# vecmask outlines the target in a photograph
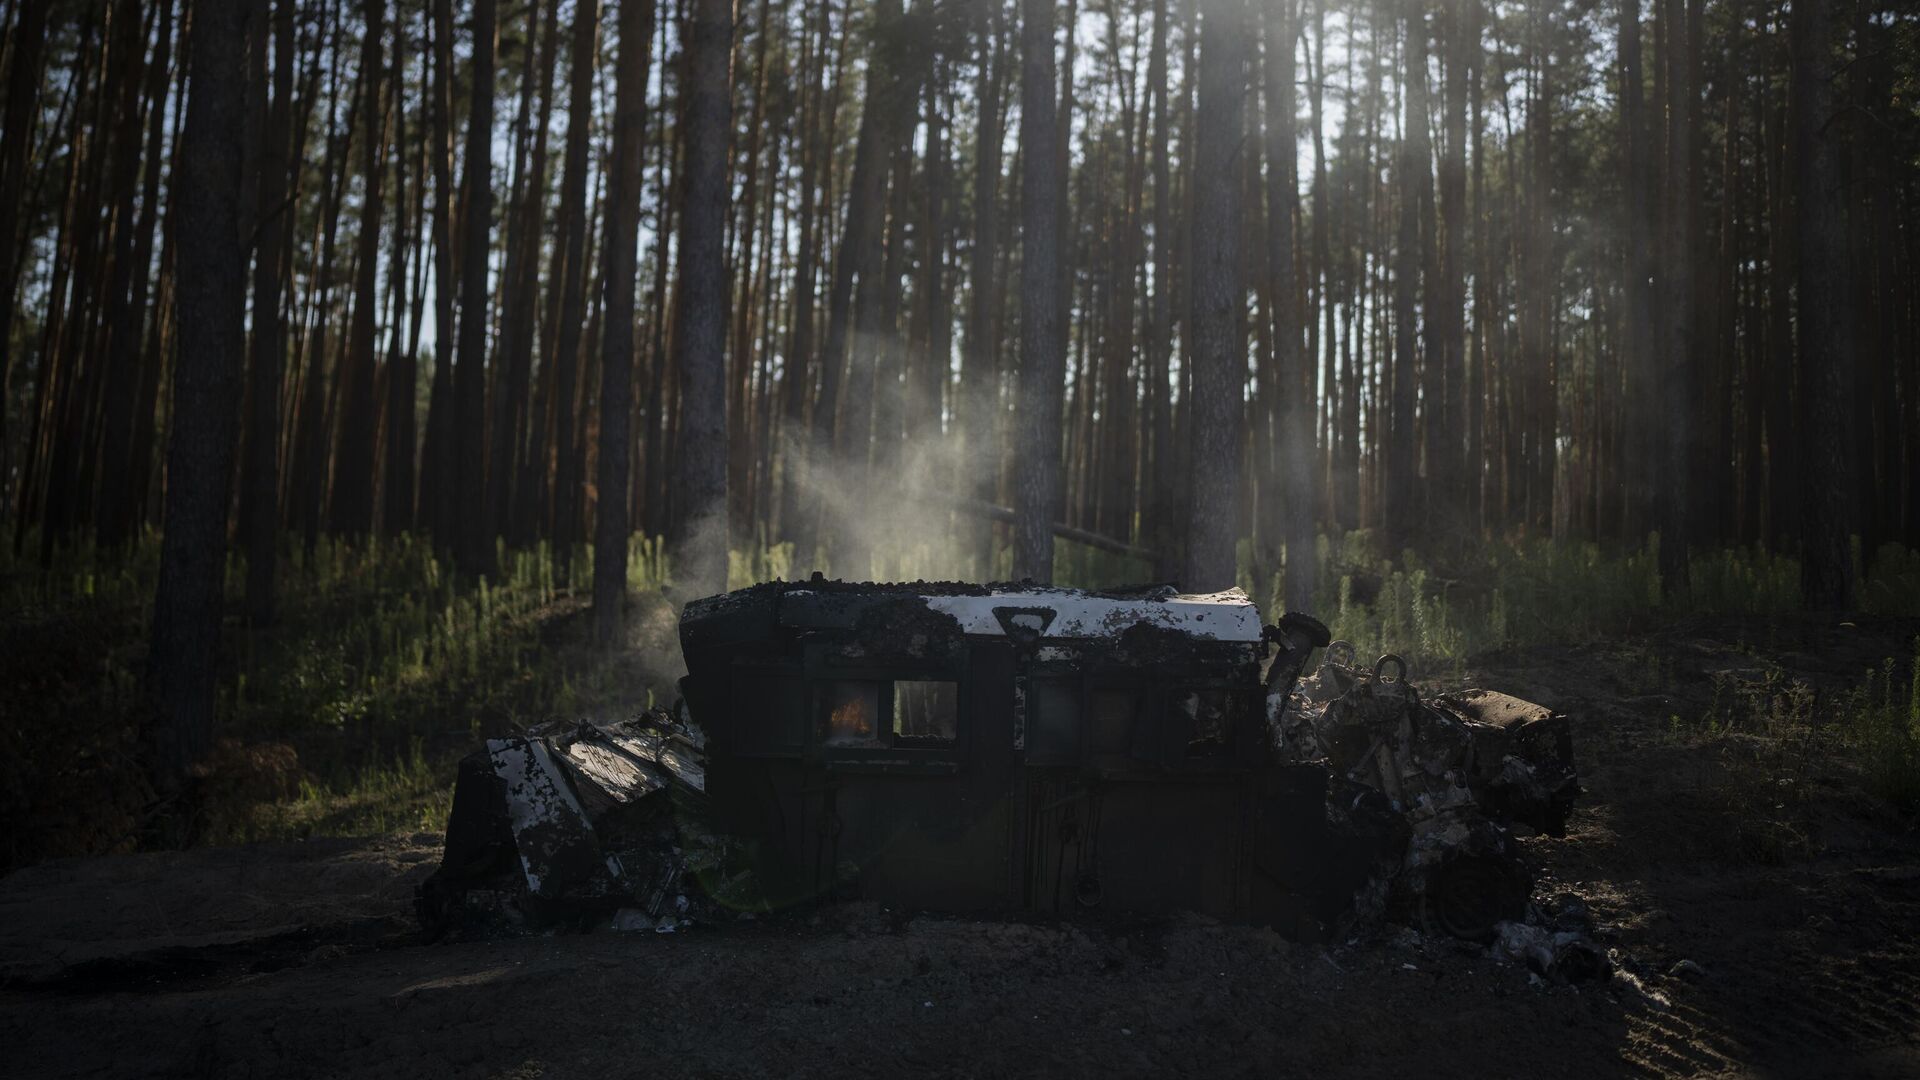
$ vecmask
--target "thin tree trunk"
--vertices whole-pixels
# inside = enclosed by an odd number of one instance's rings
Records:
[[[142,312],[135,307],[132,294],[137,287],[133,256],[136,235],[135,206],[139,183],[143,132],[139,105],[146,43],[138,3],[126,3],[115,17],[115,29],[127,33],[116,50],[126,53],[115,63],[120,73],[114,131],[112,180],[113,214],[110,281],[105,299],[105,355],[92,358],[101,371],[97,432],[88,431],[89,442],[99,445],[93,511],[96,538],[100,546],[112,550],[132,538],[132,516],[128,511],[126,464],[138,377]]]
[[[1767,394],[1765,410],[1767,473],[1766,542],[1791,551],[1798,547],[1800,439],[1794,421],[1796,390],[1792,292],[1795,277],[1794,228],[1786,225],[1792,214],[1791,186],[1793,182],[1785,106],[1770,109],[1769,224],[1767,283]]]
[[[1527,151],[1529,176],[1526,186],[1525,261],[1525,300],[1531,317],[1522,325],[1530,328],[1530,340],[1522,342],[1522,362],[1525,366],[1527,411],[1523,418],[1527,431],[1527,526],[1538,535],[1552,536],[1556,525],[1555,491],[1558,468],[1558,358],[1555,343],[1555,281],[1557,265],[1552,229],[1553,61],[1546,18],[1541,15],[1535,29],[1537,84],[1529,106]]]
[[[1100,449],[1095,459],[1096,529],[1109,536],[1131,539],[1136,485],[1136,458],[1133,447],[1136,372],[1134,329],[1135,289],[1138,282],[1140,205],[1143,184],[1144,130],[1136,135],[1135,70],[1122,60],[1118,12],[1109,4],[1108,64],[1120,86],[1118,144],[1120,152],[1120,182],[1117,186],[1118,205],[1108,210],[1106,257],[1107,302],[1097,322],[1103,329]]]
[[[432,0],[431,18],[433,27],[432,128],[429,156],[435,191],[431,224],[433,251],[435,350],[423,460],[421,489],[427,503],[421,509],[437,545],[451,549],[456,523],[457,477],[453,374],[456,338],[454,303],[455,296],[452,209],[454,190],[452,178],[453,129],[452,110],[452,0]]]
[[[862,339],[878,341],[872,369],[872,440],[858,440],[857,428],[853,433],[854,445],[870,445],[865,461],[855,458],[856,471],[864,465],[868,485],[891,484],[896,477],[904,423],[907,388],[902,380],[908,369],[907,342],[900,329],[904,277],[908,268],[909,190],[913,185],[911,147],[904,138],[893,154],[892,179],[888,200],[885,257],[876,290],[862,289],[857,304],[873,299],[871,307],[863,307],[856,322],[856,347]],[[870,551],[863,556],[859,548],[868,546],[862,530],[852,530],[847,548],[852,566],[864,572],[870,560]]]
[[[306,354],[288,495],[293,504],[293,519],[301,528],[304,550],[311,556],[317,546],[326,489],[328,447],[325,374],[333,333],[334,260],[343,195],[340,161],[348,151],[348,135],[355,126],[358,96],[349,102],[345,128],[336,127],[341,76],[338,62],[342,33],[336,14],[331,34],[335,63],[330,66],[326,149],[321,172],[324,182],[317,267],[314,271],[312,327],[307,336]]]
[[[1466,455],[1467,414],[1473,403],[1467,388],[1465,321],[1466,173],[1468,75],[1481,45],[1472,9],[1478,0],[1452,0],[1446,10],[1447,51],[1443,111],[1444,152],[1439,169],[1440,218],[1443,226],[1438,287],[1439,309],[1433,313],[1444,369],[1445,398],[1438,419],[1441,460],[1438,464],[1442,484],[1435,492],[1448,528],[1458,536],[1469,522],[1469,477],[1477,475],[1477,463]]]
[[[1059,226],[1062,192],[1055,141],[1061,136],[1054,117],[1054,0],[1022,0],[1022,113],[1020,138],[1022,198],[1019,430],[1014,505],[1013,579],[1049,583],[1053,577],[1053,523],[1060,507],[1065,345],[1059,301]]]
[[[103,215],[76,209],[101,205],[100,174],[107,156],[99,147],[108,96],[105,91],[106,48],[92,45],[96,20],[83,20],[77,79],[83,90],[75,109],[68,155],[74,165],[60,255],[56,255],[54,296],[61,318],[49,318],[41,364],[51,366],[44,439],[45,472],[40,481],[43,498],[39,557],[43,566],[50,565],[55,547],[73,526],[76,500],[82,495],[79,458],[83,442],[78,426],[80,403],[89,396],[92,372],[85,368],[83,341],[96,322],[94,305],[98,263],[96,238]]]
[[[1322,491],[1315,508],[1336,531],[1342,524],[1335,487],[1335,438],[1339,411],[1337,366],[1335,273],[1331,255],[1331,198],[1323,123],[1326,70],[1324,14],[1324,0],[1303,0],[1312,5],[1313,27],[1309,57],[1309,121],[1314,151],[1314,171],[1312,195],[1313,260],[1312,277],[1324,330],[1320,333],[1319,350],[1309,348],[1308,363],[1318,362],[1323,349],[1322,380],[1325,395],[1318,479]],[[1310,307],[1306,314],[1310,322],[1314,321],[1315,311]]]
[[[1847,610],[1852,604],[1854,582],[1849,540],[1855,523],[1846,409],[1850,401],[1855,362],[1850,263],[1845,239],[1847,195],[1842,179],[1841,159],[1848,129],[1835,104],[1835,29],[1832,11],[1826,3],[1795,1],[1790,19],[1797,238],[1800,364],[1803,417],[1801,436],[1809,445],[1808,459],[1820,480],[1804,485],[1801,590],[1804,603],[1814,610]]]
[[[26,176],[39,111],[44,62],[48,0],[21,0],[16,20],[9,34],[14,44],[8,78],[6,104],[0,125],[0,246],[6,253],[0,256],[0,402],[10,401],[13,323],[19,280],[20,221]],[[0,407],[0,500],[11,506],[6,486],[12,479],[10,409]]]
[[[770,196],[777,178],[762,165],[762,154],[766,141],[768,91],[771,72],[768,56],[772,35],[770,0],[758,0],[753,33],[752,107],[746,123],[742,186],[734,250],[729,253],[729,264],[739,268],[738,288],[733,302],[729,374],[729,429],[734,436],[729,447],[729,543],[744,545],[751,542],[752,495],[751,466],[755,448],[750,417],[752,373],[754,369],[753,328],[756,290],[767,291],[773,283],[757,275],[756,253],[760,245],[763,176]],[[764,229],[772,231],[771,215],[764,220]]]
[[[1317,570],[1314,481],[1315,468],[1314,431],[1315,405],[1312,356],[1302,351],[1303,320],[1298,300],[1294,214],[1298,198],[1295,76],[1296,0],[1286,0],[1282,6],[1268,8],[1264,21],[1266,55],[1264,68],[1267,113],[1268,251],[1277,383],[1279,430],[1277,434],[1282,506],[1274,508],[1284,520],[1275,523],[1263,508],[1267,528],[1286,539],[1285,604],[1292,610],[1307,611],[1312,605]]]
[[[81,155],[68,152],[61,187],[60,212],[56,214],[49,279],[49,303],[39,333],[29,414],[31,421],[21,464],[13,545],[16,555],[23,551],[28,526],[41,522],[45,501],[45,481],[53,401],[59,378],[54,336],[63,323],[71,265],[69,237],[75,226],[76,204],[75,196]],[[88,54],[83,49],[77,63],[79,68],[64,95],[61,117],[51,129],[70,146],[77,145],[81,120],[77,87],[83,83]],[[20,262],[9,260],[6,269],[17,277]],[[12,305],[0,320],[11,324]]]
[[[291,166],[289,141],[292,101],[295,8],[291,0],[281,0],[273,29],[274,50],[273,91],[260,170],[258,203],[264,214],[254,272],[253,346],[246,394],[248,416],[241,496],[241,525],[247,553],[246,608],[250,622],[257,627],[272,623],[274,616],[274,584],[278,535],[280,408],[286,337],[281,307],[283,266],[291,243],[295,215],[286,203]]]
[[[488,265],[492,209],[491,164],[495,54],[497,34],[495,0],[474,0],[472,20],[475,43],[471,77],[472,97],[467,136],[462,230],[458,367],[455,373],[457,405],[455,428],[456,488],[460,505],[470,508],[486,507],[485,432]],[[455,561],[467,574],[493,576],[496,568],[491,520],[466,521],[455,529]]]
[[[1148,491],[1142,507],[1147,541],[1156,556],[1155,577],[1166,582],[1179,576],[1177,504],[1173,420],[1170,392],[1174,281],[1173,228],[1171,217],[1172,179],[1169,161],[1170,91],[1167,54],[1169,14],[1167,0],[1155,0],[1147,79],[1148,91],[1153,96],[1150,156],[1152,172],[1153,290],[1148,318],[1147,367],[1151,468],[1145,480]]]
[[[556,551],[568,551],[581,534],[579,512],[582,460],[575,446],[574,405],[584,315],[587,274],[585,183],[587,166],[587,142],[592,112],[593,77],[597,58],[598,0],[578,0],[574,18],[569,109],[560,211],[562,234],[558,274],[562,289],[556,348],[550,358],[555,370],[555,432],[556,468],[551,535]]]
[[[336,378],[341,409],[335,428],[332,487],[328,523],[333,531],[355,537],[370,534],[373,522],[376,421],[376,328],[379,245],[384,207],[383,189],[387,120],[382,91],[384,68],[382,41],[385,30],[385,0],[366,0],[360,76],[363,93],[361,118],[366,126],[361,142],[363,190],[355,253],[356,283],[347,350]]]
[[[138,514],[137,526],[158,525],[160,463],[153,454],[161,382],[172,351],[174,258],[177,216],[171,212],[160,214],[160,177],[163,166],[171,176],[179,172],[187,70],[184,26],[180,43],[182,57],[174,97],[172,139],[167,139],[164,116],[153,117],[149,131],[151,152],[143,197],[148,209],[143,215],[140,247],[135,256],[136,265],[145,266],[150,262],[156,227],[161,235],[156,283],[152,291],[151,317],[141,367],[139,395],[135,405],[128,469],[133,486],[130,502]]]
[[[626,593],[628,541],[631,532],[628,499],[633,451],[631,428],[638,229],[644,181],[645,132],[653,15],[652,0],[619,0],[619,28],[611,170],[607,193],[606,238],[604,243],[605,331],[602,344],[600,419],[597,482],[599,500],[595,517],[594,623],[596,642],[610,647],[620,640],[622,609]]]
[[[998,397],[998,321],[995,273],[999,228],[1003,133],[1001,103],[1006,63],[1001,24],[1004,6],[997,1],[980,5],[979,47],[978,131],[975,146],[973,239],[969,272],[969,301],[957,413],[958,427],[964,445],[956,490],[967,491],[978,501],[993,502],[996,484],[997,442],[994,436]],[[963,524],[962,550],[971,558],[975,578],[987,577],[992,563],[993,528],[985,517],[968,517]]]
[[[667,282],[672,268],[670,239],[676,231],[680,204],[679,193],[684,172],[680,150],[686,130],[683,105],[674,124],[659,123],[657,189],[660,194],[655,233],[653,280],[650,300],[649,389],[645,397],[647,427],[643,452],[645,490],[641,507],[642,530],[649,536],[662,537],[670,524],[669,481],[666,436],[672,405],[668,375],[672,362],[667,350],[668,311],[667,306]],[[676,0],[673,16],[660,20],[662,58],[668,56],[667,32],[670,25],[680,25],[682,4]],[[684,61],[662,65],[684,75]]]
[[[1665,371],[1665,424],[1660,507],[1660,566],[1664,590],[1671,596],[1684,596],[1689,590],[1688,545],[1688,483],[1691,460],[1689,432],[1694,412],[1694,325],[1691,258],[1687,246],[1691,228],[1693,82],[1687,61],[1686,0],[1660,0],[1664,45],[1660,58],[1666,73],[1666,169],[1664,177],[1661,302],[1662,364]]]
[[[409,219],[405,77],[410,54],[404,20],[395,24],[395,53],[392,73],[394,126],[395,220],[388,277],[393,299],[383,435],[380,527],[384,536],[399,536],[413,527],[416,436],[417,352],[403,334],[407,303],[408,252],[417,248],[417,219]],[[416,189],[424,185],[423,175],[412,180]]]
[[[1416,304],[1424,251],[1420,193],[1427,183],[1425,26],[1422,6],[1412,1],[1405,6],[1405,88],[1402,136],[1395,179],[1399,217],[1393,286],[1394,345],[1392,359],[1383,503],[1380,515],[1388,551],[1399,552],[1411,542],[1419,523],[1416,426]]]
[[[139,223],[127,222],[132,244],[126,252],[128,279],[122,321],[112,330],[113,368],[119,372],[111,389],[105,422],[103,458],[105,462],[96,517],[103,546],[116,546],[135,538],[143,520],[148,444],[139,437],[150,418],[141,417],[145,371],[143,330],[146,324],[149,293],[148,273],[158,219],[158,195],[163,162],[168,69],[173,32],[173,5],[169,2],[161,4],[153,58],[147,69],[148,126]]]
[[[489,436],[488,529],[513,545],[529,545],[544,529],[548,424],[543,405],[550,404],[551,363],[542,367],[540,395],[531,396],[540,258],[545,216],[548,140],[558,45],[558,0],[548,0],[543,30],[535,31],[539,10],[535,5],[528,9],[528,49],[539,41],[537,66],[530,65],[522,86],[517,139],[532,139],[531,156],[516,160],[515,188],[506,226],[506,260],[500,283],[506,298],[498,311],[500,325]],[[527,125],[533,88],[538,87],[540,103],[529,134]],[[547,306],[558,313],[559,274],[550,288],[556,299]],[[560,258],[554,259],[553,270],[562,271]]]
[[[1642,539],[1654,520],[1652,500],[1655,487],[1654,420],[1655,374],[1653,333],[1651,166],[1643,104],[1643,75],[1639,0],[1620,0],[1619,50],[1622,82],[1620,122],[1626,169],[1624,210],[1626,239],[1623,342],[1628,390],[1626,404],[1624,534],[1629,541]]]
[[[808,465],[808,428],[817,366],[814,351],[816,281],[820,249],[819,187],[823,166],[831,167],[830,152],[823,142],[819,113],[824,112],[824,77],[828,62],[831,4],[818,4],[820,25],[817,37],[802,24],[802,35],[811,46],[802,59],[811,65],[806,71],[799,118],[800,180],[798,193],[799,241],[795,258],[790,343],[782,376],[781,395],[782,442],[779,448],[783,466],[778,522],[781,534],[795,544],[794,558],[801,563],[811,562],[812,554],[803,538],[809,516],[802,504]]]
[[[917,376],[912,370],[907,425],[908,438],[930,444],[942,434],[943,399],[951,365],[952,299],[947,286],[946,268],[947,256],[948,171],[946,126],[942,113],[945,79],[938,71],[927,94],[925,178],[925,231],[921,238],[921,308],[926,328],[925,346],[917,355]]]

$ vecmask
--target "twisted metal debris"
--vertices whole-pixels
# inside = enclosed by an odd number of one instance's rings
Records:
[[[1430,928],[1465,938],[1488,939],[1499,921],[1523,917],[1532,884],[1511,837],[1514,824],[1554,836],[1564,835],[1567,815],[1579,791],[1567,718],[1507,694],[1468,689],[1425,702],[1407,678],[1406,662],[1395,655],[1382,656],[1370,671],[1356,665],[1351,644],[1337,641],[1326,648],[1321,666],[1284,698],[1269,698],[1276,755],[1281,762],[1322,765],[1338,780],[1357,788],[1356,799],[1376,798],[1403,821],[1407,832],[1404,856],[1385,863],[1357,896],[1359,914],[1384,914],[1397,905]]]

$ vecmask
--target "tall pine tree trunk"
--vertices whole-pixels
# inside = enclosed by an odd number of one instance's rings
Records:
[[[802,33],[810,46],[796,138],[799,142],[800,167],[798,192],[799,240],[794,266],[790,342],[781,381],[781,437],[782,479],[777,520],[781,535],[794,542],[796,560],[811,562],[809,514],[804,504],[810,444],[809,423],[818,366],[815,354],[816,289],[821,249],[820,177],[830,157],[823,135],[820,114],[825,111],[825,76],[830,52],[830,4],[818,4],[820,26],[817,35],[802,24]]]
[[[1390,411],[1387,420],[1385,473],[1380,517],[1388,551],[1398,553],[1413,539],[1419,524],[1415,402],[1416,398],[1417,327],[1416,304],[1423,261],[1424,231],[1421,227],[1421,192],[1427,183],[1425,25],[1421,6],[1417,1],[1405,4],[1405,83],[1403,132],[1395,174],[1399,219],[1394,263],[1393,296],[1394,343],[1389,381]]]
[[[13,45],[5,109],[0,126],[0,247],[6,254],[0,258],[0,403],[10,400],[12,349],[12,326],[18,287],[20,260],[13,254],[17,250],[29,153],[38,119],[45,50],[47,16],[50,0],[21,0],[14,25],[9,30]],[[0,406],[0,515],[13,505],[8,486],[12,477],[10,409]]]
[[[1625,294],[1623,338],[1627,387],[1625,417],[1628,429],[1623,433],[1625,499],[1623,533],[1629,542],[1643,539],[1654,520],[1652,498],[1655,488],[1655,378],[1652,286],[1653,268],[1651,163],[1643,103],[1643,75],[1639,0],[1620,0],[1618,43],[1622,89],[1620,123],[1626,171],[1624,208],[1625,256]]]
[[[250,622],[259,627],[272,622],[274,615],[274,583],[278,534],[280,407],[286,338],[281,309],[282,269],[296,216],[286,202],[291,165],[288,134],[293,86],[294,5],[291,0],[282,0],[274,21],[273,98],[266,127],[260,173],[258,204],[265,216],[254,271],[254,333],[246,399],[248,412],[241,496],[241,530],[247,553],[246,606]]]
[[[1022,112],[1020,140],[1022,198],[1019,432],[1015,466],[1013,579],[1049,583],[1053,576],[1053,523],[1060,508],[1065,342],[1060,308],[1058,243],[1062,193],[1056,146],[1060,133],[1054,119],[1054,0],[1022,0]]]
[[[598,0],[579,0],[576,10],[571,60],[569,112],[560,210],[561,242],[561,298],[556,347],[549,361],[555,366],[555,432],[556,468],[551,535],[556,550],[567,551],[580,535],[579,502],[583,453],[575,446],[574,401],[578,373],[587,276],[585,181],[587,168],[587,142],[592,114],[592,92],[597,53]]]
[[[537,30],[539,7],[528,7],[528,50],[540,41],[537,64],[530,66],[524,79],[516,125],[520,141],[531,137],[531,154],[517,160],[505,238],[507,253],[501,284],[505,297],[499,312],[499,336],[491,411],[487,492],[489,529],[512,545],[528,545],[541,533],[547,484],[547,418],[542,406],[552,371],[550,365],[543,369],[542,394],[531,395],[540,257],[544,229],[549,125],[558,42],[558,0],[549,0],[543,29]],[[540,106],[528,129],[533,88],[538,87]],[[560,287],[556,280],[550,288],[556,296]]]
[[[114,218],[110,281],[105,299],[105,357],[100,357],[97,350],[89,362],[102,372],[97,419],[87,432],[90,443],[98,439],[93,512],[96,539],[102,548],[118,548],[132,537],[133,514],[129,513],[127,461],[137,387],[143,313],[135,304],[136,275],[133,260],[136,234],[135,212],[143,135],[139,105],[145,46],[139,4],[128,2],[114,16],[115,29],[127,32],[117,48],[127,53],[116,66],[120,73],[115,121],[111,191]]]
[[[147,734],[149,772],[162,793],[178,790],[212,744],[234,438],[244,349],[245,253],[233,211],[241,196],[245,94],[246,12],[241,4],[208,4],[195,9],[191,26],[191,77],[175,211],[180,217],[180,269],[176,291],[180,345],[174,378],[163,536],[147,676],[153,712]]]
[[[456,526],[457,471],[454,426],[455,291],[452,234],[454,187],[452,179],[453,126],[452,113],[452,0],[432,0],[433,66],[431,93],[432,128],[428,154],[434,189],[431,229],[433,255],[435,335],[434,364],[423,453],[421,490],[425,499],[420,509],[438,547],[451,549]]]
[[[1847,416],[1855,361],[1851,279],[1846,231],[1847,194],[1842,182],[1841,161],[1847,127],[1835,114],[1835,24],[1830,6],[1820,0],[1793,0],[1790,19],[1797,240],[1802,437],[1814,482],[1804,484],[1801,594],[1808,608],[1825,611],[1846,610],[1852,602],[1853,576],[1850,541],[1854,520],[1850,435]]]
[[[606,238],[604,243],[605,329],[602,345],[600,420],[597,472],[598,502],[596,513],[593,599],[595,640],[604,647],[618,642],[626,588],[628,541],[631,531],[628,495],[634,446],[631,433],[638,229],[644,174],[645,131],[653,17],[653,0],[618,0],[619,29],[610,174],[606,199]]]
[[[1169,163],[1170,95],[1168,55],[1168,0],[1155,0],[1154,23],[1148,63],[1148,88],[1153,97],[1150,155],[1152,160],[1153,293],[1148,315],[1147,400],[1151,462],[1146,481],[1148,490],[1143,509],[1146,538],[1156,556],[1155,577],[1163,581],[1176,579],[1182,566],[1176,557],[1181,531],[1178,526],[1172,404],[1170,394],[1173,306],[1172,177]]]
[[[1447,48],[1443,114],[1445,148],[1439,172],[1440,216],[1444,229],[1440,254],[1439,310],[1433,313],[1444,364],[1445,397],[1439,416],[1441,460],[1438,464],[1443,484],[1434,492],[1448,527],[1457,534],[1468,529],[1469,477],[1477,475],[1477,465],[1466,456],[1467,414],[1473,403],[1467,389],[1465,323],[1465,247],[1468,225],[1466,214],[1466,136],[1468,100],[1468,74],[1481,44],[1470,8],[1477,0],[1451,0],[1446,12]]]
[[[471,510],[487,506],[486,463],[486,411],[487,297],[492,205],[491,157],[497,28],[495,0],[474,0],[472,19],[474,42],[471,81],[471,104],[467,137],[462,232],[455,426],[457,504]],[[492,521],[467,518],[455,523],[455,561],[464,573],[491,576],[496,572]]]
[[[1189,541],[1182,584],[1189,589],[1209,591],[1232,587],[1236,578],[1236,537],[1240,520],[1244,383],[1247,363],[1242,315],[1246,291],[1241,276],[1241,222],[1247,35],[1246,0],[1204,0],[1202,7],[1193,222],[1192,379]]]
[[[981,4],[979,51],[978,133],[975,144],[973,241],[970,266],[969,299],[957,415],[963,451],[957,489],[984,503],[995,498],[998,442],[995,437],[998,400],[998,294],[995,279],[998,249],[1003,132],[1001,106],[1006,60],[1001,43],[1001,3]],[[962,549],[973,560],[974,576],[984,580],[992,566],[992,523],[982,515],[964,518]]]
[[[851,247],[855,280],[846,379],[836,438],[838,483],[846,493],[867,492],[874,475],[876,420],[882,428],[898,414],[898,382],[884,379],[893,372],[900,347],[897,323],[904,220],[897,223],[888,237],[888,191],[888,176],[897,173],[896,186],[911,182],[899,163],[910,160],[913,111],[924,75],[919,65],[907,63],[896,43],[914,32],[895,0],[887,0],[876,8],[867,100],[863,113],[858,160],[870,153],[872,170],[863,175],[857,160],[850,196],[846,244]],[[871,573],[870,528],[845,527],[827,531],[835,537],[835,567],[841,573],[864,579]],[[835,355],[830,328],[829,355]]]
[[[373,522],[374,474],[376,423],[376,324],[379,244],[384,206],[383,185],[387,119],[382,93],[383,76],[382,39],[385,29],[385,0],[368,0],[363,9],[365,21],[360,76],[363,93],[360,118],[365,128],[361,139],[363,190],[355,253],[356,283],[347,349],[337,379],[341,408],[335,427],[332,492],[328,522],[333,531],[359,537],[370,533]]]
[[[1665,71],[1666,128],[1662,218],[1660,300],[1660,348],[1665,403],[1659,508],[1661,542],[1659,559],[1664,590],[1670,595],[1684,596],[1689,590],[1688,543],[1688,489],[1691,462],[1690,431],[1693,422],[1695,373],[1692,261],[1687,238],[1691,235],[1694,93],[1688,59],[1686,0],[1658,0],[1664,47],[1659,58]]]
[[[693,598],[725,590],[729,555],[727,539],[726,283],[723,246],[728,196],[728,146],[731,130],[730,59],[734,17],[728,0],[694,0],[689,27],[686,168],[679,242],[673,353],[680,384],[682,416],[675,483],[680,504],[672,546],[676,591]]]
[[[1294,212],[1298,196],[1295,73],[1295,0],[1285,0],[1281,5],[1268,8],[1265,16],[1268,194],[1268,257],[1274,313],[1273,326],[1279,400],[1278,466],[1282,473],[1279,533],[1286,540],[1285,603],[1290,610],[1305,611],[1311,609],[1317,571],[1314,482],[1316,458],[1314,445],[1315,403],[1312,359],[1303,349],[1303,320],[1298,298]]]
[[[412,529],[415,509],[417,351],[403,333],[408,297],[409,252],[417,249],[417,216],[410,218],[407,160],[408,148],[405,100],[405,75],[410,54],[404,20],[395,25],[395,53],[392,72],[394,128],[395,220],[388,273],[393,312],[386,376],[380,500],[380,528],[384,536],[397,536]],[[425,184],[424,175],[413,178],[416,191]],[[416,310],[413,325],[420,325]]]

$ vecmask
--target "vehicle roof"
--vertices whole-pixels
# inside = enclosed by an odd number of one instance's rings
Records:
[[[992,592],[984,596],[931,596],[926,599],[931,610],[954,616],[969,635],[1005,635],[1008,631],[1002,617],[1009,607],[1053,614],[1039,628],[1039,637],[1069,639],[1114,638],[1140,623],[1194,637],[1237,642],[1259,642],[1263,627],[1258,611],[1246,595],[1237,589],[1201,595],[1170,593],[1163,596],[1121,597],[1066,589],[1026,588]]]
[[[911,598],[924,601],[929,611],[956,619],[963,634],[1006,637],[1012,631],[1047,639],[1112,639],[1141,623],[1200,639],[1253,643],[1261,640],[1263,623],[1255,604],[1238,588],[1207,594],[1183,594],[1165,585],[1098,591],[1020,584],[971,585],[951,583],[856,584],[818,581],[787,584],[781,593],[779,622],[791,626],[838,625],[847,607]]]

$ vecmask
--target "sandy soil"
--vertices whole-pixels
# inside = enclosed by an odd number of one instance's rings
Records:
[[[1819,739],[1782,743],[1749,716],[1708,735],[1694,721],[1716,707],[1713,672],[1753,673],[1771,659],[1827,696],[1886,655],[1908,656],[1920,620],[1849,625],[1720,621],[1676,628],[1630,644],[1519,650],[1483,658],[1472,681],[1526,695],[1574,715],[1588,794],[1566,839],[1524,841],[1541,872],[1540,900],[1571,894],[1588,903],[1624,970],[1608,981],[1555,985],[1473,948],[1388,927],[1331,948],[1291,945],[1268,931],[1179,919],[1115,928],[963,922],[848,903],[805,915],[657,935],[609,932],[420,947],[410,937],[410,890],[439,858],[429,835],[59,861],[0,879],[0,1074],[24,1076],[1070,1075],[1561,1076],[1920,1076],[1920,841],[1913,824],[1867,801],[1847,755]]]

